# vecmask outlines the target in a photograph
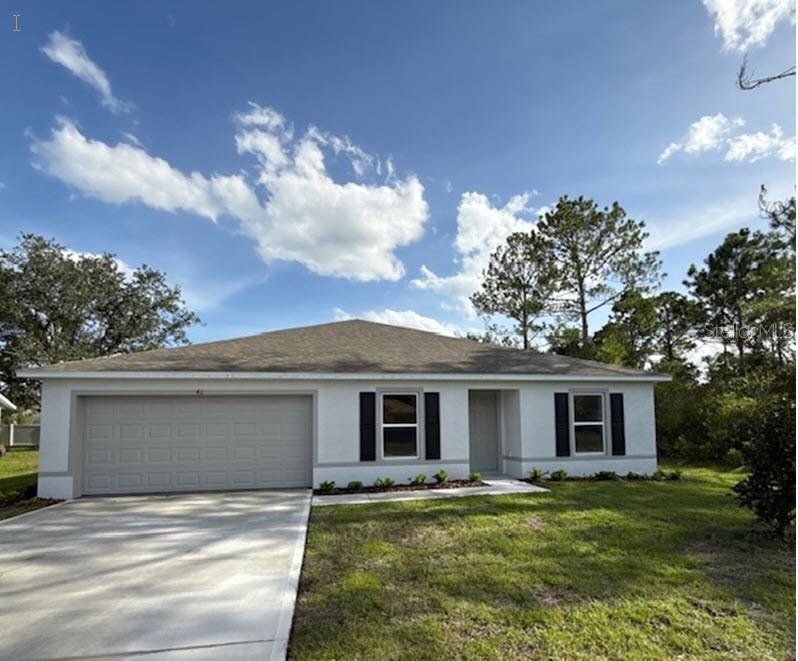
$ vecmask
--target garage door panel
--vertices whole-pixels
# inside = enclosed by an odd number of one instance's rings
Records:
[[[309,396],[265,396],[261,397],[207,397],[198,402],[179,397],[92,397],[85,400],[84,465],[84,494],[133,493],[206,489],[242,489],[310,486],[311,480],[311,401]]]

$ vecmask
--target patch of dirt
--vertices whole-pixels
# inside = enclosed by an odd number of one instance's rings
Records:
[[[531,529],[535,531],[543,530],[547,526],[541,516],[535,515],[531,515],[528,519],[528,524]]]
[[[0,506],[0,520],[8,519],[21,514],[50,506],[63,501],[55,499],[44,499],[36,497],[30,499],[18,500],[12,503],[5,503]]]
[[[714,617],[730,617],[738,615],[738,611],[732,608],[716,607],[710,603],[696,598],[688,598],[687,601],[694,607],[703,610]]]
[[[572,604],[581,600],[579,596],[575,593],[570,591],[552,588],[537,591],[533,594],[533,598],[542,606],[548,608],[558,607]]]

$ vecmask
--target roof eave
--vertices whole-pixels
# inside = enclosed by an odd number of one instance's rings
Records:
[[[431,381],[562,381],[585,382],[666,382],[672,380],[671,376],[657,373],[590,375],[571,374],[475,373],[416,373],[376,372],[370,373],[278,372],[172,371],[62,371],[37,368],[17,372],[18,377],[40,380],[45,379],[117,379],[230,380],[373,380],[390,381],[394,380]]]

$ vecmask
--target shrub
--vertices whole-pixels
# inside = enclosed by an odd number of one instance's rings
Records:
[[[382,478],[378,478],[373,481],[373,487],[379,488],[383,488],[385,486],[384,481]]]
[[[631,471],[626,474],[626,479],[630,481],[645,480],[647,476]]]
[[[363,487],[363,485],[362,481],[358,480],[353,480],[348,483],[347,488],[347,489],[356,491],[360,491]]]
[[[724,456],[724,463],[734,468],[738,468],[743,466],[745,464],[745,460],[742,451],[736,448],[729,448]]]
[[[567,476],[567,472],[563,469],[559,469],[554,471],[550,473],[550,480],[558,482],[565,480]]]
[[[795,404],[786,397],[780,397],[764,404],[751,422],[744,439],[744,455],[750,474],[733,487],[741,506],[749,507],[761,522],[771,526],[782,538],[795,515],[796,481],[796,469]]]
[[[395,481],[391,478],[389,477],[385,477],[387,478],[383,478],[382,482],[384,487],[386,488],[390,488],[394,486],[395,485]]]
[[[445,470],[441,470],[436,473],[432,476],[436,482],[436,483],[441,484],[448,480],[448,474]]]
[[[425,474],[418,474],[414,477],[409,478],[409,484],[415,486],[421,486],[426,483],[427,477]]]
[[[543,480],[547,474],[547,472],[541,469],[537,468],[532,468],[528,473],[530,481],[534,482],[538,482]]]
[[[656,480],[665,480],[667,476],[666,475],[665,471],[660,468],[658,468],[652,477]]]
[[[319,490],[322,491],[332,491],[335,487],[335,481],[324,481],[319,484]]]
[[[683,475],[682,471],[677,469],[672,471],[667,474],[667,479],[672,481],[676,481],[681,480]]]
[[[481,473],[477,471],[471,471],[469,475],[469,481],[472,482],[480,482],[481,480]]]
[[[594,479],[598,481],[611,481],[619,479],[615,471],[603,470],[604,471],[599,471],[594,475]]]

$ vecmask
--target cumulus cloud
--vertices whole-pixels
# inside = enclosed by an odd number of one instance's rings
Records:
[[[774,123],[770,135],[762,132],[750,133],[738,133],[739,129],[745,125],[745,121],[740,118],[729,119],[720,113],[715,115],[705,115],[691,125],[684,139],[677,142],[671,142],[659,156],[657,163],[661,165],[675,154],[681,152],[693,155],[726,148],[725,161],[745,161],[752,162],[773,155],[783,160],[791,160],[795,158],[794,138],[784,138],[782,129]]]
[[[794,0],[703,0],[704,6],[713,18],[715,25],[715,33],[721,35],[724,50],[743,52],[755,47],[764,45],[778,24],[782,21],[790,19],[794,22]]]
[[[683,140],[678,142],[671,142],[660,155],[657,162],[661,164],[675,154],[682,151],[689,154],[695,154],[720,148],[725,142],[727,137],[735,128],[743,126],[745,122],[740,118],[728,119],[721,112],[713,116],[709,115],[703,116],[689,127],[687,134]]]
[[[525,193],[512,197],[504,207],[494,207],[486,195],[476,192],[467,192],[462,195],[458,208],[457,223],[458,228],[454,243],[459,271],[453,275],[443,276],[437,274],[423,264],[420,270],[420,276],[411,282],[414,287],[439,293],[452,301],[454,307],[472,318],[476,315],[469,298],[480,286],[482,272],[488,265],[491,253],[512,233],[529,231],[535,223],[523,217],[540,213],[541,209],[535,210],[528,206],[533,193]],[[443,307],[453,307],[450,302]]]
[[[49,42],[41,48],[42,52],[54,62],[63,66],[78,78],[92,87],[99,93],[102,105],[115,113],[130,112],[131,104],[120,100],[113,94],[110,82],[106,74],[88,55],[82,43],[58,31],[54,31],[49,36]]]
[[[773,124],[770,133],[759,132],[739,135],[729,140],[728,149],[724,157],[725,161],[746,161],[753,162],[769,156],[774,155],[781,160],[795,160],[795,139],[783,137],[783,131],[779,125]]]
[[[411,328],[449,336],[458,336],[462,335],[461,329],[456,325],[438,321],[433,318],[421,315],[412,310],[402,310],[384,309],[365,312],[356,317],[369,321]],[[357,318],[339,308],[334,308],[334,314],[335,320],[340,321]]]
[[[276,110],[251,104],[247,111],[235,116],[235,143],[239,154],[256,159],[255,176],[183,173],[162,158],[153,156],[139,146],[122,142],[113,146],[86,137],[71,120],[60,118],[47,140],[33,140],[34,166],[74,187],[81,193],[109,203],[138,202],[166,212],[188,212],[215,221],[223,215],[237,220],[243,232],[254,240],[263,261],[287,260],[299,262],[315,273],[365,281],[401,279],[405,269],[394,250],[420,238],[429,213],[422,185],[414,174],[400,180],[389,163],[381,164],[390,174],[382,183],[370,183],[359,179],[376,168],[377,160],[346,139],[311,128],[296,138],[293,127]],[[345,155],[350,161],[359,181],[336,182],[328,172],[325,161],[325,150]]]

